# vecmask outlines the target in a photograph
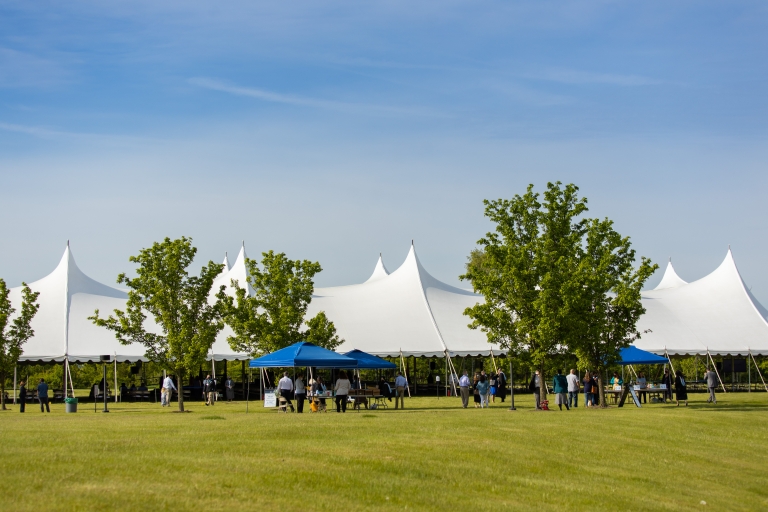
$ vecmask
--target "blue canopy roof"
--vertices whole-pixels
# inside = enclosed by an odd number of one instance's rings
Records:
[[[667,358],[639,349],[632,345],[628,347],[620,350],[620,355],[621,361],[618,363],[622,365],[637,364],[665,364],[668,362]]]
[[[357,360],[358,364],[357,369],[396,369],[397,365],[378,357],[367,353],[357,349],[352,350],[344,355]]]
[[[307,367],[330,368],[357,368],[357,360],[345,356],[307,342],[302,341],[272,353],[250,361],[249,366],[253,368],[264,367]]]

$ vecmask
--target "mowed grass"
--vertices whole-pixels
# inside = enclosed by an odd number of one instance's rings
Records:
[[[245,403],[217,403],[212,409],[197,402],[187,404],[192,413],[180,414],[156,404],[110,404],[110,414],[94,413],[92,404],[81,404],[78,414],[64,414],[64,405],[54,405],[52,414],[42,414],[32,405],[22,415],[15,409],[0,414],[0,510],[207,510],[521,510],[768,510],[768,393],[728,394],[715,406],[705,404],[705,394],[692,394],[689,408],[657,404],[600,410],[534,412],[531,395],[517,397],[518,412],[507,412],[509,401],[486,410],[461,409],[458,398],[406,398],[406,409],[316,414],[280,414],[253,401],[245,415]]]

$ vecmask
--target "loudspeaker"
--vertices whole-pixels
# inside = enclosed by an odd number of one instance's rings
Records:
[[[109,355],[101,355],[100,357],[100,361],[105,363],[106,362],[110,362],[111,360],[111,356]]]
[[[434,371],[436,366],[435,361],[432,361],[432,359],[429,363],[429,369],[432,371]]]

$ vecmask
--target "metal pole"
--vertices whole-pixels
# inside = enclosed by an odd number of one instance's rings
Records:
[[[14,389],[13,404],[16,405],[16,399],[17,379],[17,366],[15,366],[14,369]]]
[[[115,388],[114,386],[115,394],[115,403],[119,402],[118,401],[118,387],[117,366],[117,361],[116,356],[115,354],[114,370],[114,374]]]
[[[103,394],[103,398],[104,408],[102,412],[105,413],[109,412],[107,405],[108,400],[107,385],[107,376],[106,363],[103,363],[103,388],[102,392]]]
[[[509,409],[511,411],[517,410],[516,409],[514,399],[514,377],[511,356],[510,358],[510,389],[511,405]]]

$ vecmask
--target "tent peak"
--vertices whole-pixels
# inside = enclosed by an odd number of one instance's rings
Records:
[[[375,281],[387,277],[390,273],[384,264],[381,253],[380,255],[373,272],[369,278],[366,282]]]
[[[681,286],[687,285],[688,283],[678,276],[672,264],[671,257],[670,257],[662,279],[659,284],[653,290],[660,290],[664,289],[677,288]]]

